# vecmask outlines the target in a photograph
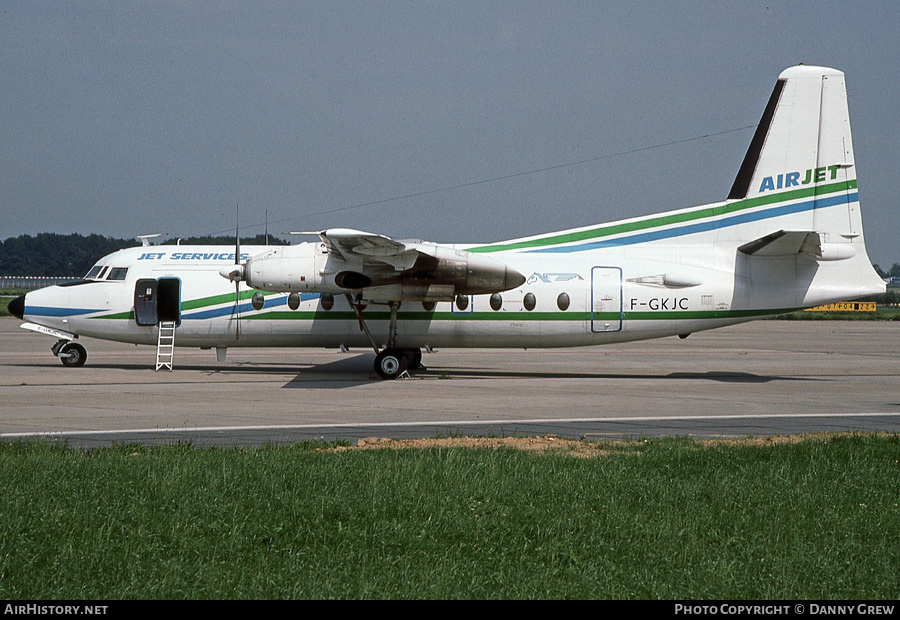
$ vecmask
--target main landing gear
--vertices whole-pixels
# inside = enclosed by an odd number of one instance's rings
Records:
[[[405,371],[423,368],[421,364],[422,352],[420,349],[410,348],[387,348],[377,352],[374,367],[376,373],[383,379],[395,379],[402,375]]]
[[[365,333],[376,354],[374,365],[375,372],[383,379],[396,379],[409,370],[416,370],[422,368],[422,351],[417,348],[400,348],[396,346],[397,328],[397,312],[401,303],[396,301],[389,303],[390,311],[390,322],[388,344],[385,349],[380,349],[371,335],[362,315],[363,305],[359,296],[355,300],[350,294],[346,294],[347,301],[357,314],[361,331]]]

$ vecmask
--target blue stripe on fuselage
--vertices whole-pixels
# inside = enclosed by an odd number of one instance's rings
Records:
[[[197,312],[182,314],[182,320],[200,320],[218,318],[235,314],[235,305],[231,305]],[[238,304],[238,313],[242,313],[256,312],[249,301]],[[266,299],[266,308],[275,307],[286,304],[286,297],[274,300]]]
[[[227,316],[231,316],[235,314],[235,305],[230,305],[201,311],[185,313],[181,316],[182,320],[200,320],[218,318]],[[286,305],[288,296],[283,295],[278,297],[266,297],[265,302],[264,309],[268,309]],[[240,314],[257,312],[252,306],[251,302],[244,302],[238,305],[238,311]],[[317,298],[321,295],[305,293],[300,295],[301,302]]]
[[[85,309],[79,308],[57,307],[38,306],[26,305],[24,314],[27,316],[38,316],[57,317],[76,316],[93,313],[102,311],[99,309]]]
[[[689,225],[653,231],[622,237],[573,245],[530,250],[526,253],[562,253],[579,252],[594,249],[624,246],[700,233],[752,222],[843,204],[858,202],[858,191],[850,194],[843,194],[802,202],[750,213],[745,213],[725,218]]]

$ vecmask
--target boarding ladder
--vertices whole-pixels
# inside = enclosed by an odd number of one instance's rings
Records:
[[[172,322],[160,322],[158,325],[158,344],[155,370],[158,371],[165,366],[169,371],[173,371],[174,344],[176,324],[173,320]]]

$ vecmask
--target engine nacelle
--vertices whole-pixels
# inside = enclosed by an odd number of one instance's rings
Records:
[[[506,291],[519,286],[527,280],[518,272],[504,264],[491,258],[450,247],[427,244],[415,245],[418,251],[438,260],[433,276],[435,283],[453,286],[457,294],[483,294]]]
[[[321,272],[327,257],[318,243],[304,243],[291,246],[280,246],[248,259],[243,267],[243,279],[251,287],[259,290],[275,292],[309,292],[322,290],[324,284]]]
[[[250,258],[242,265],[224,267],[219,273],[230,280],[242,280],[255,289],[272,292],[307,292],[330,293],[362,292],[365,298],[376,300],[449,301],[456,295],[486,294],[512,289],[526,282],[523,275],[494,259],[454,248],[423,243],[410,244],[407,251],[396,254],[377,255],[378,248],[366,248],[352,252],[345,250],[351,260],[338,257],[322,243],[305,243],[292,246],[278,246]]]

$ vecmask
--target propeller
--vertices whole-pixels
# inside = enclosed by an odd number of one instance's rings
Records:
[[[235,283],[235,304],[234,308],[235,324],[235,340],[240,340],[240,283],[244,278],[244,265],[241,264],[240,259],[239,217],[239,208],[236,208],[235,257],[235,264],[231,267],[223,267],[220,271],[220,275]]]
[[[235,340],[239,340],[240,336],[240,283],[243,278],[243,268],[240,263],[240,250],[239,227],[236,223],[235,261],[235,265],[240,269],[240,274],[233,278],[235,285]]]

